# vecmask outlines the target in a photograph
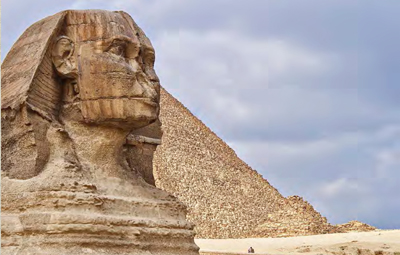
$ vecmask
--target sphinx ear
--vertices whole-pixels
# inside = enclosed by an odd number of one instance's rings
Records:
[[[73,41],[69,37],[65,36],[61,36],[57,38],[57,39],[53,47],[52,52],[52,62],[56,69],[58,74],[63,78],[76,78],[78,74],[76,66],[73,55],[75,46]]]

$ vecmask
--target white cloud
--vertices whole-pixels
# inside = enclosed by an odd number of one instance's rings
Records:
[[[249,38],[231,31],[222,30],[202,32],[183,30],[178,32],[165,32],[156,37],[153,42],[157,51],[157,71],[164,86],[174,94],[178,95],[190,109],[200,109],[209,114],[209,123],[221,121],[233,124],[248,123],[252,122],[263,116],[262,124],[267,119],[273,123],[285,124],[278,119],[289,119],[298,118],[314,114],[308,110],[323,110],[332,106],[327,104],[329,96],[302,86],[301,82],[289,84],[284,81],[300,79],[304,76],[321,76],[335,68],[337,59],[328,54],[311,50],[278,38],[264,39]],[[290,118],[285,114],[285,110],[291,112],[295,111]],[[303,107],[298,107],[299,100],[304,101]],[[320,105],[316,108],[313,102]],[[227,107],[228,103],[232,108]]]
[[[322,52],[317,52],[278,38],[260,39],[254,39],[232,31],[220,30],[201,32],[189,30],[182,30],[172,33],[164,33],[159,37],[155,39],[157,44],[162,44],[159,48],[163,49],[163,53],[169,58],[179,58],[179,61],[191,61],[196,63],[196,68],[204,68],[204,70],[213,72],[218,71],[208,67],[209,62],[213,66],[217,65],[219,67],[224,66],[233,69],[240,66],[239,71],[242,71],[246,78],[255,79],[254,75],[259,76],[266,82],[271,78],[267,75],[277,76],[290,73],[304,73],[320,75],[332,68],[336,60],[333,55]],[[235,76],[235,73],[228,73],[223,69],[221,75]]]
[[[347,87],[342,84],[330,84],[326,77],[334,75],[346,65],[345,59],[334,53],[318,51],[305,47],[298,43],[280,38],[260,38],[250,37],[231,30],[227,29],[200,31],[193,30],[165,31],[157,35],[153,41],[157,54],[156,68],[164,87],[178,98],[213,129],[224,130],[226,137],[235,137],[255,133],[270,133],[276,136],[295,135],[305,133],[321,136],[325,133],[353,131],[374,123],[387,124],[398,116],[397,111],[388,111],[359,97],[359,91],[352,83]]]
[[[210,97],[212,104],[211,108],[215,109],[219,109],[220,113],[225,115],[225,118],[234,118],[239,121],[246,121],[247,117],[251,114],[251,109],[249,109],[246,105],[240,104],[242,103],[234,98],[219,95],[215,93]]]
[[[358,194],[366,192],[367,188],[362,185],[362,183],[356,180],[351,180],[347,178],[340,178],[333,181],[322,184],[320,190],[320,195],[328,197],[342,197],[347,196],[352,193],[358,193]]]
[[[341,152],[352,150],[353,152],[364,153],[372,156],[378,167],[377,168],[392,166],[400,163],[400,150],[397,138],[400,133],[400,126],[384,126],[374,130],[343,133],[337,135],[333,135],[311,140],[289,141],[270,141],[266,140],[254,141],[230,141],[230,145],[239,151],[239,156],[243,151],[243,157],[250,158],[255,161],[258,159],[262,161],[256,165],[264,164],[278,166],[290,163],[295,165],[299,162],[316,161],[337,155]],[[395,143],[396,148],[392,148],[392,143]]]
[[[400,181],[400,177],[396,177],[400,171],[400,144],[397,144],[397,147],[393,148],[385,148],[377,152],[375,156],[377,161],[375,174],[376,178],[392,183],[397,182],[395,181]]]
[[[397,137],[400,131],[400,126],[386,126],[370,131],[366,131],[346,132],[333,135],[329,135],[319,138],[309,140],[289,141],[271,141],[267,140],[245,141],[239,141],[231,140],[229,144],[240,152],[243,152],[243,157],[265,160],[267,164],[271,164],[278,165],[290,162],[296,165],[296,161],[300,161],[318,160],[325,157],[328,157],[344,150],[352,149],[370,151],[369,145],[373,147],[380,143],[385,143]]]

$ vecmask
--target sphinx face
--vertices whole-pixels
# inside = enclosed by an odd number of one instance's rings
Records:
[[[90,28],[85,23],[72,26],[73,31],[69,31],[71,40],[76,44],[74,53],[77,70],[77,78],[74,82],[67,84],[64,94],[64,104],[79,106],[83,122],[101,125],[110,125],[125,128],[138,128],[148,125],[157,119],[159,111],[159,81],[154,70],[154,50],[150,43],[139,37],[139,33],[125,20],[121,19],[116,13],[105,12],[104,18],[107,22],[92,23]],[[102,15],[97,15],[93,18],[102,19]],[[96,33],[91,32],[94,28]]]

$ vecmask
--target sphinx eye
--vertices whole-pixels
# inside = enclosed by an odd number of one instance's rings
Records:
[[[110,46],[109,47],[107,51],[113,54],[118,56],[125,57],[126,47],[126,42],[119,40],[114,40]]]

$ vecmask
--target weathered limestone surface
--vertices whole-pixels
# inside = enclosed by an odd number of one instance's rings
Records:
[[[198,238],[226,238],[269,237],[305,235],[340,232],[337,228],[327,223],[327,219],[323,217],[308,203],[298,196],[285,198],[258,173],[237,157],[235,152],[179,102],[165,90],[161,88],[161,108],[160,117],[163,127],[162,145],[158,147],[154,159],[154,167],[157,186],[177,196],[188,208],[188,220],[196,225],[195,229]]]
[[[376,230],[376,228],[367,224],[355,220],[347,223],[335,225],[338,229],[344,232],[363,232],[372,231]]]
[[[285,200],[288,202],[288,206],[267,215],[267,221],[264,223],[256,227],[254,232],[256,236],[271,236],[278,237],[293,236],[310,235],[330,233],[338,233],[342,232],[334,226],[330,225],[325,217],[323,217],[314,209],[312,205],[298,196],[290,196]]]
[[[39,21],[26,30],[14,45],[2,64],[2,147],[1,212],[2,254],[164,254],[198,254],[198,248],[194,243],[193,225],[186,221],[186,207],[173,196],[155,187],[151,161],[159,139],[142,138],[149,132],[153,132],[151,123],[158,127],[160,88],[159,81],[154,71],[154,50],[144,33],[127,13],[93,10],[83,11],[65,11]]]

